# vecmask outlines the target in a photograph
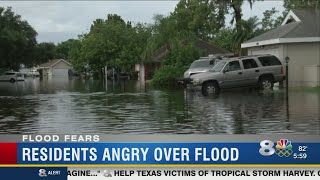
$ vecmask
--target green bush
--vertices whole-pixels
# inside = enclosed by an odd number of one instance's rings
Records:
[[[168,88],[169,87],[173,87],[177,86],[176,79],[177,78],[181,77],[186,69],[185,67],[174,66],[170,65],[164,65],[166,66],[162,66],[159,70],[158,69],[155,73],[152,79],[151,84],[152,86],[157,87],[164,87]]]

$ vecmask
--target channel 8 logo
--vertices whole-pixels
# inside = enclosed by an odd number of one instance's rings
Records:
[[[46,170],[44,169],[39,169],[38,173],[39,177],[46,177],[47,175]]]
[[[275,149],[273,148],[274,144],[272,141],[268,140],[264,140],[260,142],[260,146],[261,148],[259,149],[259,153],[264,156],[270,156],[274,154],[275,153]]]
[[[272,141],[268,140],[264,140],[260,142],[260,146],[259,153],[264,156],[270,156],[274,154],[276,154],[280,157],[288,157],[293,153],[292,149],[293,147],[290,140],[284,139],[279,139],[281,140],[277,141],[276,149],[274,148],[273,148],[275,144]]]

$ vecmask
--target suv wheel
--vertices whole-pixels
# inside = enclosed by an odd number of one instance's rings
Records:
[[[219,85],[215,82],[209,82],[205,83],[202,87],[202,91],[203,95],[207,96],[210,95],[214,95],[218,94],[220,90]]]
[[[261,90],[272,89],[273,89],[274,83],[273,84],[273,79],[270,77],[262,77],[259,81],[259,87]]]
[[[13,78],[11,78],[10,81],[12,83],[14,83],[16,80]]]

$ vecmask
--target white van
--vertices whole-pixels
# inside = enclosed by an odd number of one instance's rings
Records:
[[[0,76],[0,81],[11,81],[9,82],[13,83],[17,81],[24,81],[24,77],[22,73],[18,72],[11,71],[7,71],[3,73]]]

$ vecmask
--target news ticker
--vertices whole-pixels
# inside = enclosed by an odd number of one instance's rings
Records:
[[[60,165],[64,166],[71,165],[133,165],[137,167],[147,165],[235,165],[255,165],[259,164],[270,165],[293,165],[297,164],[302,165],[320,165],[320,140],[319,136],[291,136],[286,135],[268,136],[242,136],[238,135],[226,136],[195,136],[191,135],[175,136],[136,136],[136,140],[132,136],[128,137],[122,136],[114,136],[114,139],[107,141],[106,138],[110,138],[110,135],[105,136],[101,135],[22,135],[18,136],[0,136],[0,164],[5,165]],[[10,138],[16,138],[16,142],[10,141]]]
[[[282,180],[285,178],[301,178],[311,180],[319,179],[320,175],[320,168],[253,168],[255,167],[247,168],[87,168],[53,167],[34,167],[14,168],[10,168],[0,168],[1,178],[13,180],[19,180],[22,178],[35,180],[39,179],[58,180],[79,180],[83,179],[87,180],[126,179],[167,179],[195,179],[193,178],[202,179],[230,179],[230,177],[237,177],[237,179],[256,179],[258,176],[260,178],[271,179],[269,178]]]

